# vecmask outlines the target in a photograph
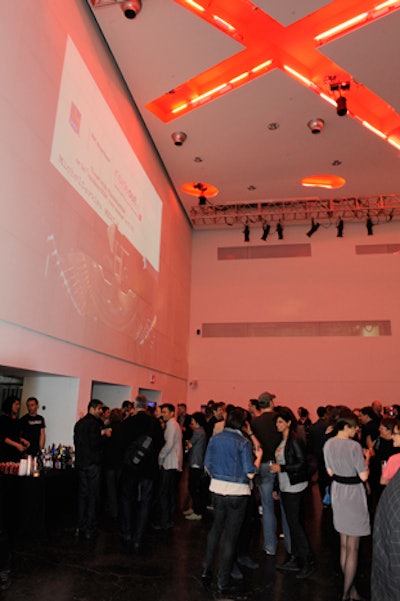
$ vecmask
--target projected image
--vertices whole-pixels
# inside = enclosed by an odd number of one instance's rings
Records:
[[[79,315],[101,323],[110,328],[120,331],[124,331],[139,344],[152,343],[153,339],[152,333],[157,320],[151,305],[142,298],[130,288],[129,265],[130,254],[123,242],[123,238],[115,226],[110,226],[107,230],[109,247],[104,266],[86,253],[79,251],[75,251],[60,253],[57,247],[57,243],[53,235],[48,236],[49,250],[48,263],[46,267],[47,274],[51,263],[57,271],[60,281]],[[146,261],[143,260],[142,271],[147,269]]]
[[[48,234],[48,257],[45,277],[50,280],[56,274],[58,281],[79,317],[126,335],[139,345],[152,346],[157,318],[156,286],[160,259],[162,213],[162,202],[85,64],[72,41],[68,37],[60,87],[50,160],[52,164],[83,200],[85,206],[78,208],[82,220],[71,223],[70,232],[78,228],[75,244],[51,230]],[[101,344],[107,345],[107,336],[103,336]],[[86,337],[92,336],[85,329]]]
[[[107,225],[116,225],[119,231],[158,272],[159,266],[161,229],[162,202],[91,75],[70,38],[68,37],[61,83],[50,160],[54,166]]]

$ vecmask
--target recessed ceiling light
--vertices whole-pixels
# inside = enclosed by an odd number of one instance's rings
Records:
[[[275,122],[270,122],[267,126],[267,128],[271,131],[277,130],[279,127],[280,126],[279,123]]]
[[[182,185],[181,188],[183,191],[191,195],[199,197],[200,196],[205,198],[209,198],[213,197],[217,195],[219,191],[216,187],[210,184],[201,182],[187,182]]]
[[[347,181],[343,178],[335,175],[325,174],[318,174],[305,177],[301,180],[301,185],[307,187],[315,187],[333,189],[342,187]]]

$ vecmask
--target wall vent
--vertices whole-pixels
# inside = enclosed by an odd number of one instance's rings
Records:
[[[324,337],[341,336],[346,337],[353,336],[374,337],[391,335],[391,322],[388,320],[371,320],[369,321],[337,321],[293,322],[250,322],[228,323],[206,323],[202,324],[202,337],[213,338],[241,338],[260,337],[264,338],[275,337]]]
[[[306,257],[311,257],[311,244],[307,243],[302,244],[267,245],[251,246],[219,247],[217,250],[217,256],[218,260],[268,259]]]
[[[371,254],[400,254],[400,244],[366,244],[364,245],[356,245],[355,250],[356,248],[356,254],[360,255]]]

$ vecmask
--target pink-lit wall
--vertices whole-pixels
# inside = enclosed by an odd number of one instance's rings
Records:
[[[222,231],[196,231],[193,236],[192,267],[192,304],[190,334],[190,368],[188,402],[192,410],[211,399],[246,405],[249,398],[255,398],[264,390],[276,393],[279,404],[288,404],[294,408],[304,404],[313,412],[318,405],[344,403],[353,407],[366,405],[379,398],[385,405],[400,402],[400,314],[399,309],[400,287],[400,253],[355,254],[355,245],[399,244],[400,240],[400,223],[384,223],[374,228],[374,236],[368,237],[364,222],[345,223],[344,238],[337,238],[335,224],[328,228],[321,227],[310,239],[305,235],[310,225],[286,226],[282,242],[271,234],[266,243],[260,240],[262,231],[260,225],[251,227],[250,243],[244,244],[242,230],[226,229]],[[390,320],[392,335],[368,336],[369,327],[365,328],[363,336],[279,336],[257,337],[204,337],[202,329],[204,323],[277,323],[302,322],[365,321]],[[217,260],[217,249],[223,247],[298,244],[311,243],[311,257],[253,259],[249,260]]]
[[[92,381],[106,382],[131,387],[133,396],[139,387],[161,390],[163,400],[175,401],[185,397],[188,366],[188,343],[191,229],[97,31],[91,11],[82,0],[55,1],[37,0],[33,2],[2,2],[0,6],[1,81],[0,104],[1,126],[0,147],[0,239],[1,243],[0,264],[0,364],[4,373],[10,368],[79,378],[76,416],[81,413],[90,398]],[[151,264],[121,231],[98,214],[50,161],[67,46],[72,44],[90,75],[71,92],[76,98],[73,109],[84,125],[88,118],[98,131],[91,141],[103,136],[108,146],[103,154],[115,154],[114,140],[107,139],[101,122],[96,123],[96,104],[85,93],[92,85],[104,103],[103,109],[121,140],[139,160],[149,181],[155,206],[161,207],[161,227],[137,234],[151,254],[161,238]],[[68,134],[80,143],[76,120]],[[133,199],[137,194],[135,178],[129,192]],[[107,203],[102,189],[96,202]],[[96,178],[103,179],[104,171],[99,166]],[[113,156],[113,160],[124,162],[127,156]],[[92,110],[85,112],[81,106],[90,106]],[[145,195],[141,207],[147,209]]]

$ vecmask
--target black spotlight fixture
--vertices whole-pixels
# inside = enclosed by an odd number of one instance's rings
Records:
[[[264,223],[263,226],[263,233],[261,237],[261,240],[266,241],[270,232],[270,227],[271,227],[268,223]]]
[[[337,237],[343,237],[344,223],[343,219],[340,218],[337,223]]]
[[[199,202],[199,206],[203,206],[206,205],[207,201],[207,198],[205,196],[201,195],[198,198]]]
[[[343,96],[339,96],[336,103],[337,107],[337,115],[340,116],[344,116],[346,115],[348,111],[346,98]]]
[[[276,226],[276,230],[278,237],[279,240],[283,240],[283,227],[280,221],[279,221]]]
[[[310,230],[305,234],[309,237],[310,237],[317,231],[320,226],[320,225],[317,221],[317,224],[314,220],[314,218],[312,218],[311,222],[311,226]]]
[[[367,234],[369,236],[373,235],[373,225],[374,225],[371,218],[369,217],[368,217],[366,222]]]
[[[249,242],[250,240],[250,229],[248,225],[246,224],[243,231],[244,236],[244,240],[245,242]]]

